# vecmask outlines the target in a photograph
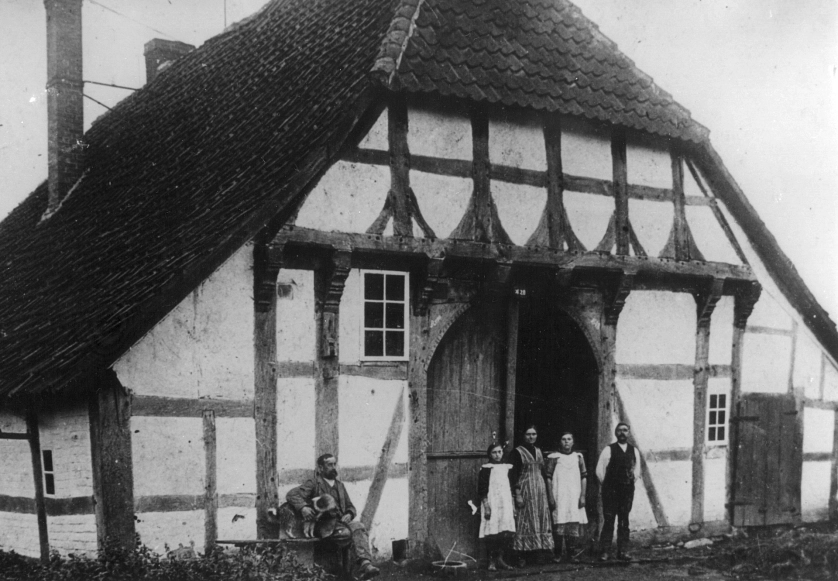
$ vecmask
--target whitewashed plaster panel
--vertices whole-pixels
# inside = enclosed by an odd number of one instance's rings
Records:
[[[808,407],[804,407],[803,420],[803,453],[820,452],[832,453],[835,416],[835,411],[831,410],[825,410]]]
[[[791,337],[746,332],[743,340],[744,344],[742,362],[742,392],[748,392],[786,393],[788,389],[791,360]]]
[[[55,488],[54,498],[66,498],[78,496],[91,496],[93,492],[89,415],[87,405],[76,405],[58,410],[42,412],[39,416],[39,426],[41,450],[52,450]]]
[[[679,363],[693,365],[695,360],[695,345],[696,313],[695,300],[691,294],[660,291],[632,291],[628,296],[617,325],[616,358],[617,363],[635,363],[650,364]]]
[[[687,425],[691,425],[693,413],[693,395],[694,389],[692,380],[659,380],[629,379],[618,377],[616,381],[633,433],[644,450],[654,450],[692,447],[692,429],[685,429],[684,417],[691,419]]]
[[[426,108],[411,103],[408,108],[408,146],[411,154],[451,159],[471,160],[473,155],[473,146],[471,128],[471,122],[466,111],[452,103],[448,107]]]
[[[491,163],[541,171],[546,170],[546,153],[542,126],[539,120],[530,114],[504,109],[492,109],[489,118],[489,156]]]
[[[196,495],[203,494],[205,485],[205,456],[203,438],[203,422],[201,418],[182,418],[135,416],[130,421],[132,436],[132,454],[135,497],[158,495]]]
[[[629,199],[629,219],[641,245],[649,256],[657,257],[665,246],[672,228],[674,216],[673,204],[669,202],[660,202],[645,200]]]
[[[466,211],[473,188],[472,179],[436,175],[423,172],[411,171],[410,175],[412,188],[416,196],[418,204],[423,216],[438,238],[443,239],[447,238],[460,222]]]
[[[195,550],[202,553],[204,549],[204,532],[205,510],[197,510],[193,511],[157,512],[138,513],[135,526],[136,531],[140,536],[140,541],[158,555],[166,555],[167,545],[169,550],[175,549],[182,545],[186,547],[194,546]]]
[[[344,467],[355,466],[374,466],[378,461],[397,402],[407,382],[399,380],[382,380],[355,376],[341,375],[338,382],[340,444],[339,461]],[[402,430],[407,431],[405,422]],[[403,399],[401,405],[407,405]]]
[[[250,418],[226,418],[220,417],[215,419],[216,427],[216,452],[217,488],[218,494],[233,494],[256,493],[256,449],[254,420]]]
[[[829,359],[827,359],[824,367],[823,390],[823,399],[829,401],[834,401],[838,400],[838,372]]]
[[[572,229],[587,250],[593,250],[603,238],[606,232],[609,221],[614,211],[615,206],[613,198],[604,196],[565,191],[563,195],[564,203]]]
[[[734,323],[734,298],[730,296],[722,296],[717,303],[711,318],[708,363],[715,365],[726,365],[731,364]]]
[[[627,139],[626,163],[628,183],[663,188],[671,188],[673,183],[672,175],[671,160],[668,148],[668,144],[659,138],[655,138],[634,132],[629,132]]]
[[[720,458],[705,459],[703,463],[705,483],[704,484],[704,521],[708,522],[725,520],[727,516],[727,509],[724,507],[727,501],[726,494],[726,480],[727,454],[725,449],[724,455]]]
[[[811,338],[807,332],[799,328],[795,350],[794,375],[793,383],[796,388],[802,388],[805,397],[815,399],[820,398],[820,390],[822,354],[821,350],[817,343]]]
[[[277,281],[278,292],[277,305],[277,360],[282,361],[310,361],[314,360],[316,335],[314,284],[313,270],[281,269]]]
[[[358,147],[365,149],[372,149],[389,151],[388,130],[388,113],[386,107],[374,123],[370,130],[360,141]]]
[[[662,461],[658,462],[649,462],[647,466],[655,484],[658,495],[670,526],[679,526],[688,525],[691,521],[692,481],[692,466],[690,461]]]
[[[697,247],[706,261],[734,264],[742,264],[733,247],[730,243],[722,228],[710,207],[702,206],[687,206],[685,210],[687,221]]]
[[[352,269],[347,277],[340,303],[339,356],[341,363],[356,363],[360,361],[360,342],[361,333],[360,329],[362,306],[360,269]]]
[[[277,383],[277,466],[279,471],[291,469],[313,468],[315,458],[315,382],[313,378],[278,378]]]
[[[368,229],[382,210],[390,185],[390,171],[388,166],[337,161],[326,173],[305,199],[294,223],[298,226],[324,231],[363,233]]]
[[[564,173],[579,176],[611,180],[613,175],[611,152],[610,130],[606,126],[594,124],[582,119],[562,117],[562,164]]]
[[[546,190],[530,186],[493,181],[491,187],[501,223],[514,244],[523,246],[536,229],[544,209],[547,197]]]
[[[829,495],[831,475],[831,463],[827,461],[813,461],[803,463],[801,483],[801,506],[802,518],[804,522],[811,522],[825,520],[829,518]]]

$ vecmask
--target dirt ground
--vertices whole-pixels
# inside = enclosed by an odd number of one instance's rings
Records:
[[[587,559],[579,564],[543,564],[510,571],[489,572],[482,568],[471,567],[459,576],[442,576],[432,570],[428,564],[409,563],[401,566],[391,563],[382,566],[381,581],[432,581],[436,579],[449,579],[453,581],[507,580],[534,581],[562,580],[629,581],[675,579],[694,579],[703,581],[781,579],[838,580],[838,528],[834,525],[821,525],[817,527],[773,528],[708,538],[704,546],[688,548],[681,543],[638,548],[632,551],[633,563],[611,562],[601,563]]]

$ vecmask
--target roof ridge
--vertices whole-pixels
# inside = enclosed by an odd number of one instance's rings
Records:
[[[395,12],[389,28],[382,41],[380,49],[371,72],[384,84],[392,87],[397,72],[408,43],[416,28],[415,24],[421,9],[427,0],[402,0]]]

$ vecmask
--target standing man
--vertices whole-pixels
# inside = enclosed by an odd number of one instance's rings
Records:
[[[603,449],[596,467],[596,474],[601,484],[601,494],[604,517],[604,522],[600,537],[600,561],[608,560],[612,542],[615,517],[618,523],[617,538],[617,558],[621,560],[632,560],[626,550],[629,539],[629,514],[632,508],[636,480],[640,477],[640,457],[636,448],[627,442],[631,427],[621,421],[615,428],[616,441]]]
[[[357,514],[343,483],[337,479],[337,458],[332,454],[323,454],[317,460],[317,473],[314,479],[310,479],[301,485],[289,491],[286,496],[287,501],[304,521],[309,522],[317,519],[317,513],[313,507],[314,499],[325,494],[332,496],[335,501],[338,520],[333,532],[328,538],[340,546],[350,546],[355,559],[360,579],[366,580],[379,575],[379,569],[372,565],[367,531],[362,523],[354,521]]]

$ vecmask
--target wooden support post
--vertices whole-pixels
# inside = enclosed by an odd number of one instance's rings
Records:
[[[35,497],[35,504],[37,520],[40,551],[40,558],[43,564],[49,561],[49,541],[47,517],[45,505],[42,461],[40,444],[38,415],[33,403],[26,409],[26,423],[32,463]]]
[[[339,416],[338,393],[339,359],[339,306],[345,283],[351,267],[351,253],[347,250],[335,250],[326,266],[315,270],[315,294],[316,298],[315,311],[317,334],[316,340],[315,393],[316,400],[315,407],[315,450],[318,457],[324,453],[339,454]]]
[[[217,448],[215,414],[212,410],[203,412],[203,437],[205,456],[205,497],[204,501],[205,511],[205,553],[209,553],[214,548],[217,537],[218,498],[217,491]]]
[[[505,401],[504,410],[504,434],[501,442],[509,442],[510,450],[514,449],[515,427],[515,409],[517,374],[517,359],[520,309],[520,301],[517,296],[513,295],[509,298],[507,310],[506,367]]]
[[[704,523],[704,485],[705,481],[704,466],[705,438],[707,414],[707,391],[709,376],[709,352],[711,321],[711,316],[723,290],[724,283],[723,279],[714,279],[706,291],[695,295],[697,305],[696,348],[694,374],[694,399],[693,444],[691,453],[692,471],[692,499],[691,522],[695,524]]]
[[[628,255],[630,250],[629,229],[629,211],[628,202],[626,148],[626,132],[624,128],[612,125],[611,146],[614,194],[615,198],[615,221],[614,225],[616,238],[616,255]]]
[[[593,456],[597,459],[601,451],[613,441],[613,418],[616,412],[616,379],[617,367],[615,358],[616,346],[616,324],[608,324],[604,322],[601,326],[601,343],[602,367],[599,378],[598,391],[597,435],[596,448]],[[593,492],[597,501],[597,513],[598,517],[597,534],[601,531],[603,524],[603,510],[600,491],[601,482],[591,473],[588,487],[593,487]]]
[[[268,510],[278,506],[277,471],[277,394],[276,390],[277,366],[276,322],[277,314],[276,280],[282,263],[282,247],[268,244],[257,240],[254,250],[254,398],[254,410],[256,453],[256,526],[257,538],[261,539],[275,537],[275,526],[269,521]]]
[[[403,390],[398,397],[389,428],[377,463],[364,507],[359,521],[365,526],[367,530],[371,530],[374,519],[388,476],[389,469],[392,463],[401,435],[404,422],[404,395]]]
[[[736,468],[738,459],[740,422],[736,421],[739,415],[742,389],[741,383],[742,373],[742,359],[747,321],[761,292],[761,286],[755,282],[746,289],[738,291],[734,296],[734,324],[732,345],[731,366],[730,419],[728,455],[726,470],[726,506],[728,510],[728,521],[733,527],[737,487]]]
[[[673,223],[669,238],[660,256],[684,261],[695,260],[704,261],[703,257],[696,245],[688,225],[685,208],[686,204],[684,189],[684,156],[673,144],[670,151],[672,178],[673,185],[672,187],[674,211]]]
[[[834,425],[832,449],[831,460],[831,471],[829,501],[828,508],[830,520],[838,520],[838,409],[834,413]]]
[[[585,251],[584,246],[572,230],[563,202],[564,180],[561,153],[561,124],[559,116],[550,116],[544,128],[544,133],[547,167],[547,201],[538,226],[527,242],[525,246],[544,247],[559,250],[564,250],[566,245],[569,252]]]
[[[449,239],[468,240],[486,243],[493,242],[512,245],[511,240],[501,224],[496,207],[491,195],[490,182],[491,166],[489,156],[489,125],[486,103],[478,103],[473,106],[471,113],[471,121],[473,144],[473,152],[472,175],[474,188],[465,214],[457,227],[450,235]]]
[[[409,179],[410,161],[407,138],[408,126],[407,106],[403,95],[399,95],[391,99],[388,108],[388,135],[390,154],[391,187],[390,191],[393,226],[393,236],[413,238],[412,222],[407,201],[407,193],[410,187]]]
[[[427,427],[427,407],[428,403],[427,384],[427,369],[434,347],[430,341],[430,309],[426,308],[418,311],[414,309],[410,319],[410,345],[408,375],[409,432],[408,437],[409,472],[408,476],[409,490],[408,524],[409,550],[411,558],[424,558],[428,553],[428,494],[427,449],[428,442]]]
[[[93,469],[93,482],[99,551],[111,546],[131,552],[135,546],[135,530],[133,484],[133,468],[130,425],[131,409],[131,398],[112,370],[103,370],[98,373],[96,390],[91,396],[89,403],[91,450]]]

